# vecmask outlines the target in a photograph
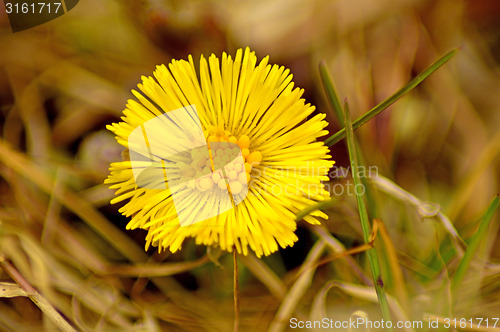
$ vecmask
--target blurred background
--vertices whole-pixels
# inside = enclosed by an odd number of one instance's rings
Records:
[[[459,291],[449,293],[450,278],[463,254],[464,245],[453,230],[468,243],[492,198],[499,192],[500,160],[500,0],[335,0],[177,1],[155,0],[125,1],[81,0],[75,8],[57,19],[31,29],[12,34],[4,6],[0,3],[0,250],[2,290],[0,302],[0,330],[11,331],[57,330],[58,316],[80,331],[223,331],[232,330],[232,256],[186,243],[178,254],[144,252],[144,231],[124,231],[127,220],[117,212],[119,206],[108,204],[114,193],[103,185],[110,162],[121,160],[121,148],[104,125],[116,122],[142,75],[151,75],[156,65],[189,56],[232,54],[239,48],[249,46],[260,58],[270,55],[270,62],[290,67],[296,85],[305,89],[305,98],[328,116],[330,134],[339,129],[321,83],[317,64],[324,59],[341,99],[348,98],[355,119],[391,95],[448,50],[459,47],[459,54],[412,92],[357,131],[358,142],[366,165],[377,166],[378,173],[423,202],[430,202],[452,221],[448,225],[435,214],[424,219],[416,206],[374,188],[378,214],[387,231],[379,245],[388,293],[399,303],[398,317],[422,321],[424,312],[440,317],[491,318],[500,311],[500,251],[498,213],[494,218]],[[241,330],[288,330],[290,316],[304,319],[349,317],[359,310],[372,319],[379,317],[378,306],[363,285],[370,285],[370,273],[365,254],[357,254],[314,267],[309,263],[363,243],[354,196],[342,193],[327,210],[331,218],[316,228],[299,221],[298,244],[261,260],[251,256],[240,260]],[[331,148],[338,167],[350,165],[343,140]],[[29,285],[43,298],[41,310],[24,292]],[[318,240],[329,242],[318,254]],[[345,183],[350,179],[332,179],[332,183]],[[13,280],[23,287],[17,290]]]

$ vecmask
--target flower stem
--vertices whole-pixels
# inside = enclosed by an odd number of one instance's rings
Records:
[[[239,299],[240,301],[239,290],[239,275],[236,249],[233,249],[233,255],[234,269],[233,282],[234,304],[234,327],[233,331],[235,332],[239,332],[240,306]]]

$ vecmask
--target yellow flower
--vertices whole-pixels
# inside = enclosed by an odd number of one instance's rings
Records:
[[[238,253],[247,255],[249,248],[258,256],[271,254],[281,247],[291,246],[297,241],[295,213],[329,196],[321,181],[328,181],[328,169],[333,165],[326,146],[315,139],[327,134],[324,114],[311,115],[315,108],[301,99],[304,90],[295,88],[289,70],[277,65],[269,65],[267,56],[257,65],[257,56],[247,48],[244,52],[240,49],[234,58],[223,53],[221,62],[214,54],[207,59],[201,57],[198,76],[193,59],[173,61],[167,66],[157,66],[153,77],[144,77],[138,87],[141,92],[132,91],[137,100],[129,100],[121,122],[110,125],[108,129],[115,133],[118,142],[130,150],[130,157],[111,165],[111,173],[106,181],[118,196],[111,203],[129,200],[119,211],[131,219],[126,229],[142,228],[148,230],[146,249],[151,245],[174,252],[179,250],[184,240],[193,237],[198,245],[217,246],[226,251],[236,249]],[[187,139],[198,122],[204,144],[210,148],[209,153],[199,152],[177,156],[183,166],[172,166],[172,154],[163,146],[158,153],[149,152],[151,173],[135,174],[130,135],[146,127],[153,119],[172,114],[182,108],[192,116],[167,130],[155,130],[161,144],[180,142]],[[139,178],[154,178],[155,170],[160,170],[165,177],[154,186],[139,184]],[[220,204],[218,196],[232,194],[231,205],[227,210],[211,211]],[[186,185],[174,193],[171,183],[166,180],[175,173],[179,184],[186,179]],[[320,224],[316,217],[328,218],[324,213],[317,211],[303,219],[312,224]],[[181,211],[193,220],[185,224],[179,219]],[[145,139],[147,149],[151,150],[154,144]],[[195,221],[201,215],[208,215],[208,219]]]

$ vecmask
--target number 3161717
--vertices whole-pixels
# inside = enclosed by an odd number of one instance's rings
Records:
[[[60,9],[62,3],[55,3],[57,2],[52,3],[48,2],[48,3],[41,2],[35,3],[12,3],[8,2],[5,4],[6,8],[6,13],[9,14],[13,13],[16,14],[22,14],[20,13],[26,14],[30,13],[31,14],[40,14],[45,13],[52,14],[56,13],[57,14]]]
[[[467,319],[463,318],[459,319],[455,318],[451,319],[449,318],[445,318],[443,323],[445,328],[451,328],[455,329],[460,328],[472,328],[476,326],[486,327],[487,328],[491,328],[489,327],[495,328],[500,318],[493,318],[487,319],[479,318],[471,319],[473,318]]]

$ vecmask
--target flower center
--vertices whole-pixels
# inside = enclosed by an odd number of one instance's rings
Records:
[[[206,191],[210,190],[216,186],[223,191],[230,190],[231,194],[236,195],[240,193],[243,189],[250,182],[252,169],[260,164],[262,160],[262,154],[258,151],[250,151],[250,139],[246,134],[239,137],[233,136],[227,131],[216,131],[215,134],[209,135],[207,139],[210,150],[208,157],[205,153],[196,153],[192,154],[192,164],[188,176],[196,175],[196,179],[194,185],[199,191]]]

